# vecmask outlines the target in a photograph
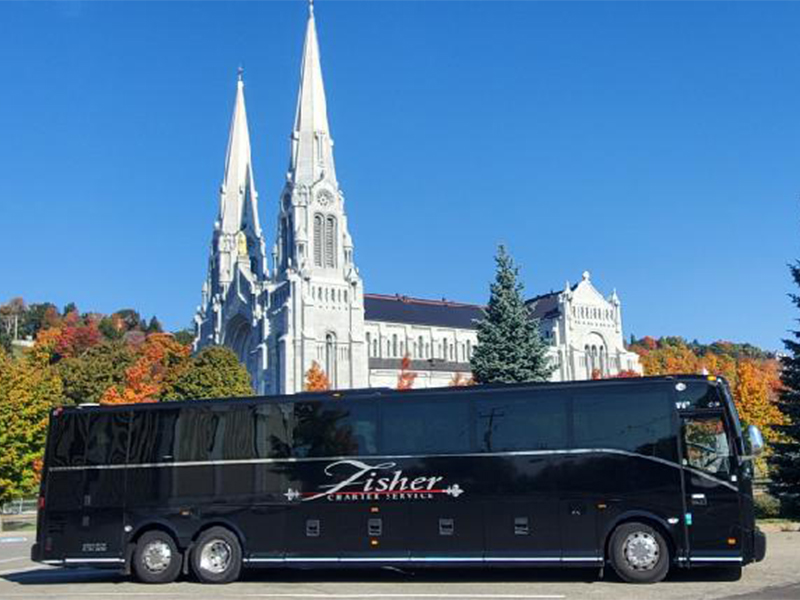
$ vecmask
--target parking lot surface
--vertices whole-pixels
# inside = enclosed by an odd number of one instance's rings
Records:
[[[597,570],[544,569],[482,570],[423,570],[410,572],[393,570],[329,570],[319,571],[275,570],[246,570],[240,582],[223,586],[207,586],[188,580],[160,586],[143,585],[109,570],[49,568],[29,561],[28,556],[33,534],[0,534],[0,600],[39,599],[152,598],[158,600],[224,600],[233,599],[296,600],[529,600],[565,599],[572,600],[609,599],[620,600],[650,598],[667,599],[800,600],[800,533],[768,533],[768,553],[766,561],[746,567],[739,582],[722,581],[719,573],[709,570],[673,573],[665,582],[648,586],[637,586],[618,582],[607,570],[605,579],[599,579]]]

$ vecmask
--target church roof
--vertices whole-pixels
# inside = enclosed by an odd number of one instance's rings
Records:
[[[532,318],[539,319],[551,319],[558,316],[558,299],[561,292],[550,292],[550,293],[537,296],[525,301],[525,303],[531,311]]]
[[[447,300],[433,300],[413,298],[406,296],[396,295],[364,294],[365,320],[467,329],[475,329],[477,326],[475,321],[483,318],[483,307],[478,305],[455,302]]]

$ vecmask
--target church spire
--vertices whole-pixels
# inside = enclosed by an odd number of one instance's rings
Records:
[[[252,169],[251,152],[244,95],[243,70],[240,66],[238,72],[236,98],[230,128],[223,181],[221,188],[219,226],[223,233],[234,234],[242,230],[249,231],[256,236],[261,235],[257,212],[257,197]]]
[[[335,175],[327,112],[327,107],[320,61],[320,55],[312,0],[309,4],[308,20],[304,45],[300,79],[300,84],[293,130],[289,178],[295,183],[312,184],[326,176],[335,183]]]

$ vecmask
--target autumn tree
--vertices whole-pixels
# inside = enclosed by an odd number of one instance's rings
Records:
[[[35,494],[39,480],[36,465],[40,464],[43,454],[49,411],[60,403],[62,396],[61,381],[54,369],[50,367],[46,355],[27,354],[16,361],[0,349],[0,502],[16,497]]]
[[[110,387],[103,395],[100,401],[103,404],[125,404],[158,401],[162,389],[169,388],[178,380],[189,365],[190,348],[176,342],[170,334],[150,334],[137,348],[137,358],[131,366],[126,369],[124,383]]]
[[[775,427],[782,435],[781,441],[773,443],[773,452],[769,459],[771,470],[771,482],[770,489],[773,494],[786,500],[794,500],[796,511],[800,506],[800,330],[794,330],[784,343],[787,354],[782,358],[781,385],[778,407],[785,420],[784,424]],[[796,261],[788,266],[795,286],[800,287],[800,261]],[[800,294],[792,293],[790,298],[795,307],[800,309]]]
[[[547,346],[540,336],[538,320],[532,318],[522,296],[523,286],[518,280],[518,269],[502,244],[496,256],[496,277],[490,288],[490,298],[482,320],[478,322],[477,335],[478,342],[470,362],[475,380],[480,383],[547,381],[553,370],[547,355]]]
[[[328,391],[331,387],[329,379],[316,361],[313,361],[311,366],[306,373],[305,391]]]
[[[736,384],[733,391],[738,412],[742,421],[748,424],[755,425],[764,432],[764,437],[769,441],[775,440],[774,426],[782,423],[782,415],[773,398],[772,382],[777,375],[776,371],[769,372],[763,366],[759,367],[752,359],[746,359],[739,362],[737,367]]]
[[[412,388],[415,380],[417,377],[417,373],[411,370],[411,360],[408,354],[406,354],[401,361],[401,368],[398,375],[397,388],[399,390],[407,390]]]
[[[448,384],[449,387],[459,387],[470,386],[475,384],[474,378],[472,376],[468,377],[463,374],[459,372],[455,372],[452,377]]]
[[[166,401],[193,399],[238,397],[253,395],[250,377],[245,367],[238,359],[233,351],[223,346],[209,346],[200,351],[197,355],[191,358],[188,365],[175,380],[166,384],[159,397]]]
[[[135,348],[118,340],[102,343],[90,348],[80,356],[67,358],[59,362],[57,367],[63,383],[63,393],[66,400],[74,404],[85,403],[99,403],[106,391],[113,387],[122,388],[126,382],[126,372],[137,359]]]

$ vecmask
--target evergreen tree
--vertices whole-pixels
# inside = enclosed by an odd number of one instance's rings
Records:
[[[544,381],[548,379],[554,369],[547,356],[547,346],[540,337],[538,320],[532,319],[522,295],[523,287],[518,280],[518,269],[502,244],[495,259],[497,267],[495,280],[490,287],[490,297],[488,306],[484,311],[485,318],[478,323],[477,336],[478,342],[471,360],[471,367],[476,383],[486,383]]]
[[[778,406],[785,419],[785,424],[774,427],[784,435],[782,441],[774,443],[769,461],[771,468],[771,478],[770,491],[790,504],[794,504],[794,513],[800,509],[800,330],[791,331],[791,338],[783,340],[787,353],[782,359],[781,381],[782,385]],[[794,283],[800,288],[800,260],[789,266]],[[800,294],[790,294],[791,302],[800,309]]]

